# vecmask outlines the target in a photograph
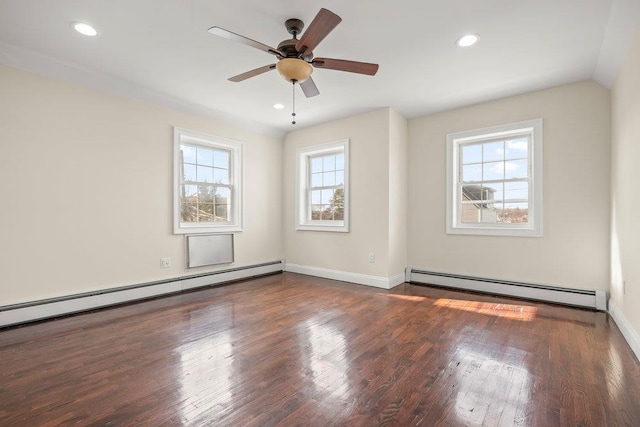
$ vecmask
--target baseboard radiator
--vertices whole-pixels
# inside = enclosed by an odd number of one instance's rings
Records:
[[[258,276],[282,272],[284,268],[283,260],[266,263],[174,278],[165,280],[120,287],[73,295],[12,305],[0,306],[0,328],[45,319],[141,300],[180,292],[197,288],[210,286]]]
[[[419,270],[407,267],[405,281],[412,283],[430,284],[445,287],[514,297],[526,299],[550,302],[574,306],[590,308],[602,311],[607,311],[606,292],[602,290],[582,290],[536,284],[459,275]]]

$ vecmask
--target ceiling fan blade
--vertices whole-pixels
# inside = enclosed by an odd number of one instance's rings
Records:
[[[274,55],[280,58],[285,57],[282,53],[276,49],[264,44],[240,35],[219,27],[215,26],[208,29],[208,32],[215,35],[237,42],[253,47],[260,50]]]
[[[261,74],[267,72],[276,68],[276,64],[271,64],[269,65],[263,66],[229,78],[228,80],[234,82],[239,82],[247,79]]]
[[[374,75],[378,72],[379,64],[368,63],[328,58],[316,58],[311,62],[314,67],[319,68],[329,69],[349,72],[370,75]]]
[[[320,10],[300,39],[296,44],[295,48],[299,54],[308,53],[312,52],[319,43],[343,20],[340,17],[327,9],[321,8]]]
[[[319,91],[311,77],[308,78],[308,79],[301,83],[300,82],[300,87],[301,87],[306,97],[308,98],[319,95]]]

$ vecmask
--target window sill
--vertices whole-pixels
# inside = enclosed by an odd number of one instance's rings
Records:
[[[215,226],[184,226],[174,229],[174,234],[200,234],[219,233],[242,232],[243,230],[241,226],[235,225],[219,225]]]
[[[492,227],[447,227],[447,234],[460,235],[468,235],[514,237],[543,237],[542,230],[540,230],[529,228],[502,228]]]
[[[319,224],[321,223],[313,224],[309,223],[305,224],[299,224],[296,226],[296,230],[301,231],[311,231],[334,232],[341,232],[345,233],[349,232],[348,226],[341,221],[336,223],[326,224]]]

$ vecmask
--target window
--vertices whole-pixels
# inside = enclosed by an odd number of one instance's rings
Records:
[[[528,121],[457,133],[447,135],[447,234],[467,234],[517,236],[542,236],[542,118]]]
[[[344,140],[338,142],[298,149],[297,154],[297,218],[296,229],[301,230],[349,232],[349,211],[348,207],[349,193],[348,179],[349,159],[349,140]]]
[[[174,128],[174,234],[241,231],[241,157],[242,143],[182,129]]]

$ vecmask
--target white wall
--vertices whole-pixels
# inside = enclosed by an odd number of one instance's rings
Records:
[[[389,211],[389,266],[388,277],[393,277],[404,274],[404,270],[407,266],[407,240],[408,198],[408,124],[407,120],[394,110],[389,108],[390,133],[389,138],[389,195],[388,199]]]
[[[546,284],[582,289],[608,289],[609,275],[609,249],[610,121],[610,91],[593,82],[582,82],[409,120],[409,219],[408,262],[411,267],[431,271]],[[544,119],[544,238],[462,236],[446,234],[445,213],[445,184],[446,134],[461,131],[514,122],[539,117]]]
[[[385,108],[339,120],[290,132],[285,138],[283,191],[284,207],[284,243],[287,264],[294,264],[378,277],[388,278],[389,218],[388,198],[389,190],[389,110]],[[350,139],[350,233],[299,231],[295,230],[295,167],[296,149],[340,140]],[[368,263],[368,253],[376,253],[375,263]]]
[[[406,265],[407,207],[407,174],[408,141],[407,120],[389,107],[291,132],[285,137],[283,190],[284,198],[284,228],[285,251],[287,264],[337,271],[347,276],[325,276],[385,287],[401,283]],[[299,231],[295,229],[295,191],[296,149],[336,141],[341,139],[350,139],[350,233]],[[375,263],[368,263],[368,253],[375,253]]]
[[[611,202],[612,216],[611,239],[611,294],[610,307],[612,313],[621,315],[616,320],[638,356],[640,357],[640,224],[638,218],[640,211],[640,181],[639,177],[640,147],[640,31],[637,32],[612,92],[612,197]]]
[[[186,271],[185,266],[185,250],[183,237],[172,234],[172,159],[173,125],[234,139],[244,142],[244,232],[236,234],[236,267],[282,259],[281,140],[248,132],[203,118],[189,115],[6,67],[0,66],[0,194],[2,198],[0,213],[0,306],[216,270],[209,268]],[[159,269],[159,257],[172,257],[172,268]]]

